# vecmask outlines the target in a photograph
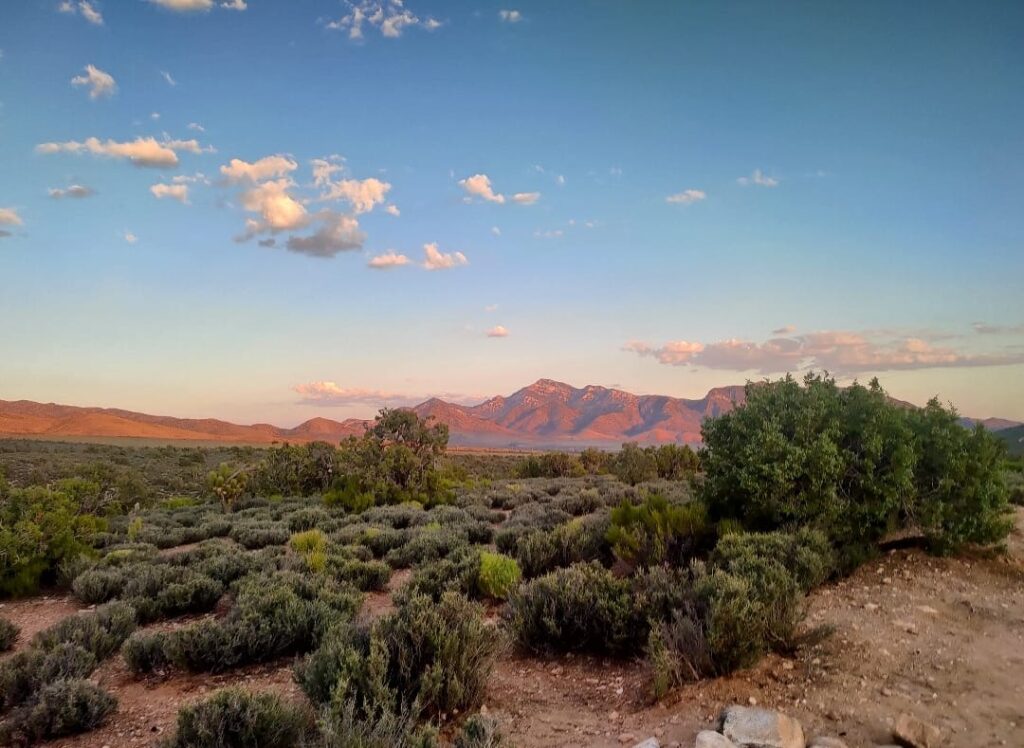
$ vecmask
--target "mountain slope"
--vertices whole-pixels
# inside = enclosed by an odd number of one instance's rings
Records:
[[[497,396],[475,406],[457,405],[433,397],[413,408],[422,417],[431,417],[449,426],[453,446],[498,447],[619,446],[624,440],[645,443],[699,443],[702,420],[723,414],[745,400],[743,386],[717,387],[698,400],[656,395],[636,395],[618,389],[593,386],[578,388],[549,379],[542,379],[507,396]],[[333,442],[362,433],[368,422],[358,419],[337,421],[317,416],[291,429],[266,424],[240,425],[216,419],[183,419],[119,410],[0,400],[0,436],[30,436],[58,438],[64,436],[125,437],[258,444],[287,441],[301,443],[319,440]],[[988,429],[1015,422],[994,418],[981,421]],[[998,432],[1009,436],[1019,428]],[[964,418],[966,426],[976,421]]]

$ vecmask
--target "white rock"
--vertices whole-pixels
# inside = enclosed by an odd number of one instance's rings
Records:
[[[778,712],[768,709],[737,706],[730,706],[723,712],[721,727],[722,734],[741,748],[805,748],[805,740],[802,728],[798,721]]]
[[[661,748],[660,743],[656,738],[650,737],[634,745],[633,748]]]
[[[697,734],[694,748],[736,748],[734,743],[720,733],[705,730]]]

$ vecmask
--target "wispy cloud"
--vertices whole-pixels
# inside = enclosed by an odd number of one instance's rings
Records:
[[[178,165],[178,151],[194,153],[207,152],[211,149],[204,148],[195,140],[172,140],[158,141],[152,137],[139,137],[132,141],[120,142],[112,140],[101,141],[97,138],[91,137],[82,142],[74,141],[42,143],[36,146],[36,152],[43,154],[54,154],[64,152],[76,154],[87,153],[117,159],[125,159],[140,167],[166,168]]]
[[[103,18],[101,14],[94,4],[88,0],[81,0],[77,3],[70,0],[65,0],[58,5],[58,10],[63,13],[74,15],[80,15],[88,22],[94,25],[103,25]]]
[[[350,40],[362,40],[364,36],[364,27],[376,28],[384,38],[399,38],[406,28],[413,27],[433,31],[441,27],[442,23],[433,17],[421,18],[405,6],[402,0],[385,0],[378,2],[371,0],[361,0],[357,2],[345,2],[350,11],[341,18],[327,23],[326,27],[332,30],[347,31]]]
[[[165,71],[160,71],[160,74],[167,84],[173,87],[177,86],[177,82],[169,72]]]
[[[503,338],[508,337],[509,333],[505,327],[501,325],[497,325],[486,331],[486,336],[490,338]]]
[[[134,244],[137,243],[138,239],[137,235],[130,231],[125,230],[122,235],[124,240],[125,241],[130,244]]]
[[[1012,325],[1006,325],[990,324],[983,322],[975,322],[971,326],[977,334],[984,335],[1024,335],[1024,324]]]
[[[438,397],[450,402],[473,404],[481,402],[486,397],[478,395],[469,395],[460,393],[442,392],[427,394],[416,394],[392,392],[382,390],[344,387],[331,380],[322,380],[292,386],[292,391],[300,395],[300,402],[307,405],[330,406],[343,406],[356,404],[373,405],[388,405],[405,406],[418,404],[433,397]]]
[[[689,205],[706,199],[706,193],[698,189],[687,189],[677,193],[670,195],[665,198],[666,202],[672,204],[676,204]]]
[[[737,183],[742,186],[758,186],[772,188],[776,187],[780,184],[778,179],[765,174],[759,169],[755,169],[750,176],[744,176],[737,179]]]
[[[889,336],[876,332],[824,331],[789,337],[777,337],[762,342],[734,339],[708,343],[680,340],[656,346],[640,341],[629,341],[623,349],[671,366],[689,365],[733,371],[757,371],[763,374],[769,374],[806,369],[824,370],[843,375],[882,371],[992,366],[1024,363],[1024,352],[1011,348],[979,353],[937,345],[917,337],[905,336]]]
[[[523,20],[523,16],[519,10],[509,10],[503,9],[499,11],[499,18],[502,22],[515,24]]]
[[[89,187],[77,184],[73,184],[65,188],[52,188],[48,190],[49,196],[54,199],[71,198],[81,199],[90,197],[96,194],[95,190]]]
[[[519,193],[515,193],[512,197],[513,202],[523,205],[530,205],[535,204],[541,197],[541,192],[521,192]]]
[[[89,98],[94,99],[113,96],[117,89],[116,82],[110,74],[101,70],[90,63],[85,68],[86,74],[71,78],[72,86],[85,86],[89,88]]]
[[[797,328],[793,325],[786,325],[779,328],[772,330],[772,334],[777,335],[788,335],[793,333]]]
[[[149,2],[175,12],[205,12],[210,10],[214,5],[213,0],[149,0]]]

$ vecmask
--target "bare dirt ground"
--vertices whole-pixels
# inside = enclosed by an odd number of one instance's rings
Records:
[[[809,600],[807,626],[830,625],[836,632],[820,644],[803,648],[789,658],[772,655],[756,667],[725,678],[688,685],[653,705],[645,697],[646,676],[641,662],[569,656],[547,658],[506,656],[496,666],[485,696],[485,710],[498,719],[514,745],[530,748],[542,746],[626,746],[655,735],[665,745],[691,746],[696,732],[713,723],[723,705],[750,702],[782,710],[801,720],[809,734],[841,735],[852,748],[888,743],[892,724],[899,712],[908,712],[943,729],[944,745],[956,747],[1024,746],[1024,510],[1018,510],[1008,557],[988,559],[931,558],[918,551],[893,551],[844,580],[816,591]],[[292,679],[290,658],[214,676],[178,674],[135,681],[118,655],[100,667],[92,679],[119,698],[117,713],[98,731],[48,743],[63,748],[154,746],[172,730],[178,708],[231,683],[302,699]],[[0,612],[23,628],[22,648],[32,634],[80,608],[67,598],[47,597],[6,603]],[[377,616],[390,609],[387,592],[369,598],[362,615]],[[181,625],[195,618],[160,624],[161,629]],[[388,589],[397,589],[408,576],[394,578]]]

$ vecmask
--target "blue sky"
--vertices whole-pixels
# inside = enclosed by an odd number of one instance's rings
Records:
[[[698,398],[708,387],[825,366],[844,379],[877,375],[894,395],[919,402],[936,393],[972,415],[1024,418],[1024,11],[1020,3],[500,2],[387,2],[172,0],[23,0],[0,9],[0,396],[291,424],[317,414],[341,418],[435,394],[466,400],[508,392],[541,377]]]

